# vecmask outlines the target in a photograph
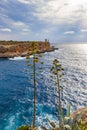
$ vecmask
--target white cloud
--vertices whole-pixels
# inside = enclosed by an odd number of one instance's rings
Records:
[[[67,31],[63,33],[66,35],[67,34],[74,34],[76,32],[72,31]]]
[[[87,32],[87,29],[82,29],[79,31],[83,32]]]
[[[17,0],[22,3],[27,4],[29,3],[29,0]]]
[[[86,23],[87,15],[87,0],[15,0],[18,2],[28,5],[33,6],[35,11],[31,11],[34,16],[38,18],[38,19],[48,23],[55,24],[64,24],[62,23],[69,24],[74,24],[80,21],[80,24],[85,27],[86,25],[87,27],[87,21]]]
[[[10,28],[12,28],[12,30],[18,30],[27,29],[25,30],[29,29],[29,24],[28,26],[25,22],[19,21],[15,21],[9,17],[1,17],[1,19],[2,23],[3,23]]]
[[[40,5],[40,4],[45,2],[45,0],[16,0],[19,2],[25,4],[33,4]]]
[[[13,24],[15,27],[26,27],[26,24],[24,22],[18,21],[14,21]]]
[[[26,28],[25,28],[21,30],[24,32],[28,32],[30,30]]]
[[[9,17],[7,15],[3,14],[0,13],[0,17]]]
[[[75,24],[79,22],[82,27],[86,27],[87,25],[86,18],[87,20],[87,0],[16,0],[16,1],[24,4],[29,5],[32,7],[34,7],[34,10],[31,10],[32,16],[34,16],[38,18],[39,20],[52,24],[56,25],[63,24]]]
[[[2,25],[0,28],[2,29],[5,27],[11,28],[12,29],[12,33],[6,33],[10,35],[10,34],[14,33],[13,37],[15,37],[16,33],[22,35],[23,35],[29,38],[29,35],[34,38],[36,35],[41,38],[45,36],[46,37],[56,37],[56,35],[59,35],[59,37],[68,37],[66,36],[70,34],[73,35],[75,32],[75,38],[76,36],[77,38],[77,34],[80,35],[84,35],[86,34],[80,32],[87,32],[87,9],[87,0],[16,0],[13,2],[13,0],[0,0],[5,4],[1,4],[4,5],[0,7],[1,12],[0,13],[0,25]],[[13,3],[15,4],[14,5],[13,7],[9,6]],[[73,31],[76,30],[77,30],[76,32]],[[68,30],[65,32],[63,31]],[[79,33],[78,30],[79,30],[80,30]],[[17,19],[16,17],[17,14]],[[15,13],[14,11],[15,9]],[[9,30],[8,32],[10,32]],[[23,38],[22,36],[21,38]],[[4,25],[6,26],[3,26]],[[38,28],[40,29],[37,29]]]
[[[23,32],[23,34],[27,34],[25,33],[30,32],[29,24],[28,26],[25,22],[19,21],[14,22],[12,23],[15,30],[15,28],[18,30]]]
[[[0,31],[6,32],[10,32],[13,31],[9,28],[1,28]]]
[[[47,23],[56,24],[58,24],[56,25],[65,23],[69,24],[74,24],[80,21],[82,23],[79,23],[83,25],[86,24],[87,26],[87,23],[85,22],[86,21],[87,17],[87,0],[46,0],[48,1],[43,0],[39,1],[40,0],[32,0],[34,1],[28,4],[32,4],[32,6],[35,5],[35,7],[36,11],[32,13],[34,14],[33,15],[39,19],[39,20],[47,22]],[[85,20],[84,22],[84,18]]]

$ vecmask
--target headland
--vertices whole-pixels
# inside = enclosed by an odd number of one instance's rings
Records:
[[[13,40],[7,41],[0,41],[0,58],[11,58],[21,56],[23,57],[29,55],[29,50],[31,47],[32,42],[37,42],[38,47],[38,51],[39,49],[41,53],[53,51],[56,49],[57,49],[59,48],[54,48],[56,47],[50,45],[50,43],[46,38],[45,41],[11,41]]]

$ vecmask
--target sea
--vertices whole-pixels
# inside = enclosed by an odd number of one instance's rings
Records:
[[[62,87],[61,95],[62,103],[62,107],[65,113],[66,113],[67,109],[67,107],[70,103],[71,111],[71,113],[79,108],[83,108],[83,107],[87,106],[87,44],[57,44],[56,45],[59,49],[52,52],[47,52],[43,54],[39,61],[40,61],[36,66],[36,82],[37,89],[36,90],[37,94],[36,97],[37,99],[36,104],[36,124],[40,129],[40,125],[49,126],[49,120],[54,121],[57,125],[58,121],[58,102],[57,85],[55,84],[56,80],[56,78],[53,74],[53,78],[51,80],[51,74],[50,69],[52,65],[54,59],[57,58],[64,69],[64,75],[60,80],[60,84]],[[33,94],[34,90],[33,83],[33,74],[32,76],[33,71],[32,66],[27,66],[26,58],[24,57],[16,57],[12,58],[6,59],[1,58],[0,61],[0,130],[17,130],[18,127],[22,125],[32,124],[33,116]],[[43,60],[45,64],[40,64]],[[30,61],[32,64],[32,58],[31,56]]]

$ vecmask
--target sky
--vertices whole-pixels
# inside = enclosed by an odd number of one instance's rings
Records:
[[[68,42],[66,43],[77,42],[87,42],[87,0],[0,0],[0,40],[19,40],[17,41],[24,40],[22,41],[34,40],[38,41],[38,40],[42,41],[46,38],[50,40],[49,41],[53,43],[57,43],[57,42],[61,43]]]

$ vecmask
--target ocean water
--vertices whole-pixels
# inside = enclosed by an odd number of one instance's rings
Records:
[[[75,111],[76,109],[81,108],[85,106],[87,106],[87,58],[87,44],[65,44],[60,45],[56,45],[60,48],[54,52],[44,53],[42,59],[44,62],[43,69],[41,73],[42,74],[37,74],[37,116],[36,123],[39,127],[41,124],[48,125],[47,118],[56,122],[56,124],[58,120],[57,111],[57,89],[54,83],[50,80],[49,75],[50,77],[50,68],[52,64],[52,62],[54,58],[58,58],[63,67],[65,71],[64,70],[65,75],[63,77],[63,82],[62,80],[61,84],[63,87],[63,92],[61,97],[63,102],[62,101],[62,105],[65,111],[69,103],[71,106],[71,112]],[[32,122],[33,108],[33,81],[31,77],[24,71],[26,68],[26,62],[25,58],[18,57],[17,59],[16,57],[12,59],[0,59],[0,130],[15,130],[20,126],[26,124],[31,124]],[[41,81],[40,77],[44,77]],[[30,71],[29,72],[33,71],[29,67]],[[38,69],[38,64],[37,67]]]

